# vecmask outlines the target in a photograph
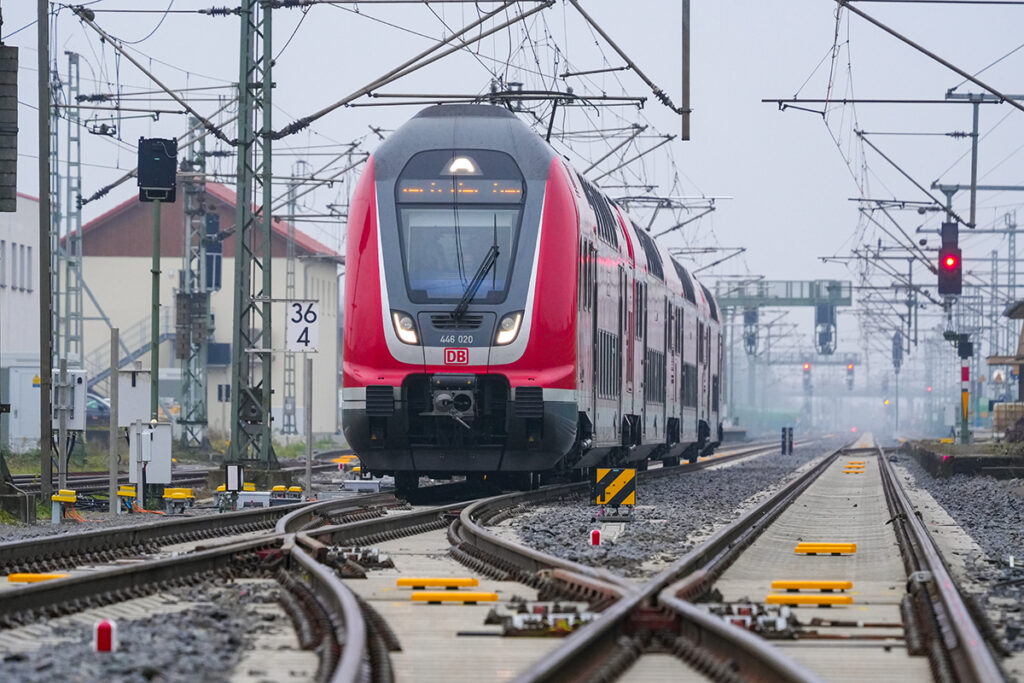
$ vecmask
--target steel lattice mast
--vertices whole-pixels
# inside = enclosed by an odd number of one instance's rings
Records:
[[[271,225],[269,211],[271,205],[272,61],[272,9],[260,0],[243,0],[240,12],[241,23],[237,155],[237,200],[236,205],[234,306],[232,344],[231,438],[229,460],[236,462],[248,462],[266,467],[276,466],[271,439]]]
[[[84,363],[83,318],[82,254],[81,165],[81,130],[78,100],[80,89],[80,75],[79,54],[67,51],[68,60],[67,121],[66,199],[65,206],[66,230],[63,248],[60,252],[64,265],[64,310],[62,315],[64,328],[63,343],[63,355],[72,364],[80,366]]]
[[[209,309],[212,281],[206,267],[207,220],[205,171],[206,167],[205,136],[201,136],[197,118],[189,118],[190,134],[187,141],[187,155],[182,164],[181,173],[183,182],[185,231],[181,285],[176,306],[176,355],[182,359],[181,414],[179,422],[182,426],[181,443],[186,448],[202,448],[207,442],[207,344],[211,330]]]

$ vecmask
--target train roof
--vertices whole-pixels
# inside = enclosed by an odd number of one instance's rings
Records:
[[[534,131],[513,113],[503,107],[481,104],[448,104],[431,106],[422,110],[400,127],[373,152],[377,181],[395,179],[412,156],[421,151],[440,149],[486,149],[504,152],[514,157],[526,180],[546,180],[555,151]]]

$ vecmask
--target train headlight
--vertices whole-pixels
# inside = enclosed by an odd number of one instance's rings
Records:
[[[409,314],[399,311],[392,311],[392,318],[396,334],[402,342],[413,345],[419,343],[418,336],[414,319]]]
[[[516,312],[504,316],[499,322],[495,342],[498,345],[506,345],[514,341],[518,334],[521,325],[523,314],[522,312]]]

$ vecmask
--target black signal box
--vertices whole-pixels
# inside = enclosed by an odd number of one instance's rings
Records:
[[[140,138],[138,146],[138,157],[137,176],[140,201],[147,202],[157,201],[173,203],[176,199],[177,143],[176,139]]]

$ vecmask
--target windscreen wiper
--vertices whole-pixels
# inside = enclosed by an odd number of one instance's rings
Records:
[[[461,319],[482,283],[487,274],[496,264],[499,253],[499,249],[496,243],[491,246],[477,270],[460,300],[451,314],[452,319],[457,320]]]

